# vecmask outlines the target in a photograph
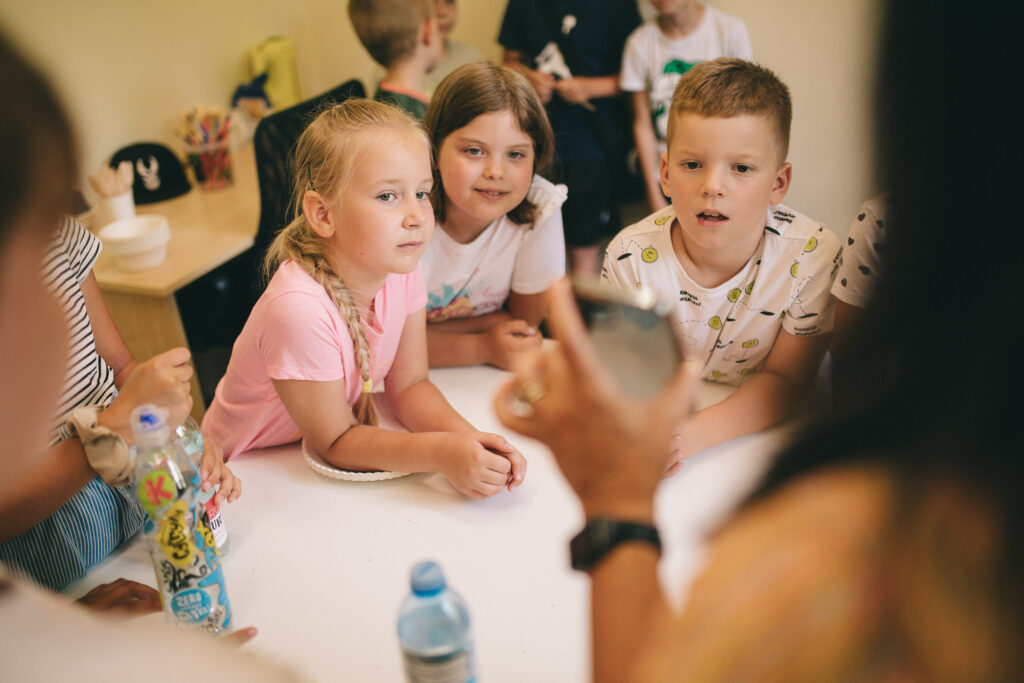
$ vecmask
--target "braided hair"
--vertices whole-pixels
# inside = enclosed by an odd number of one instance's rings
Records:
[[[322,239],[311,227],[302,210],[302,199],[306,192],[312,190],[324,197],[338,197],[349,182],[361,159],[379,139],[381,129],[419,132],[425,144],[427,140],[417,121],[395,107],[365,99],[351,99],[323,110],[306,129],[298,140],[293,158],[293,220],[276,235],[268,250],[263,264],[264,274],[268,279],[283,261],[291,259],[326,290],[347,326],[354,346],[355,357],[362,383],[362,392],[352,408],[357,423],[374,426],[379,422],[371,397],[373,385],[370,353],[363,322],[347,286],[330,262]]]

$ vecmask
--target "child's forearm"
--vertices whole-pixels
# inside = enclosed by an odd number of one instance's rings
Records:
[[[452,332],[433,330],[428,327],[427,334],[427,345],[429,366],[434,368],[445,367],[458,367],[484,364],[488,362],[488,351],[485,334],[481,332]]]
[[[436,323],[427,323],[427,336],[428,358],[430,367],[459,367],[484,364],[493,362],[491,347],[485,333],[501,323],[511,320],[511,316],[505,311],[497,311],[486,315],[453,319]]]
[[[455,318],[440,322],[430,322],[427,326],[427,331],[439,331],[451,333],[461,333],[484,332],[489,330],[499,324],[512,319],[511,315],[502,309],[485,315]]]
[[[438,459],[441,455],[437,433],[408,433],[356,424],[335,440],[324,457],[329,463],[346,470],[357,471],[382,470],[404,472],[433,472],[441,469]]]
[[[679,448],[684,458],[737,437],[756,432],[774,425],[791,415],[806,393],[808,386],[798,384],[778,374],[762,371],[739,388],[723,401],[698,411],[688,419],[682,427]]]
[[[396,418],[412,432],[464,432],[475,431],[474,427],[460,414],[454,409],[436,386],[426,379],[415,383],[396,395],[387,397]]]

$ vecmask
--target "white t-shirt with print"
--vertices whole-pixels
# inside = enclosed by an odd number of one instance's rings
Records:
[[[660,151],[664,153],[668,115],[674,89],[680,77],[697,63],[721,57],[735,57],[751,61],[753,57],[752,44],[745,25],[740,19],[706,5],[704,15],[698,26],[688,35],[675,39],[668,39],[658,26],[655,18],[644,23],[628,37],[624,51],[620,79],[621,90],[628,92],[647,92],[652,117]]]
[[[673,326],[686,358],[703,361],[703,378],[737,386],[761,370],[781,329],[796,336],[818,335],[832,330],[833,306],[830,290],[840,250],[839,239],[826,227],[780,204],[767,212],[763,237],[745,266],[728,281],[710,290],[698,285],[687,275],[672,248],[671,229],[676,217],[672,205],[621,231],[611,242],[606,252],[602,278],[611,284],[623,287],[651,286],[661,299],[673,302]]]
[[[839,270],[832,288],[832,294],[838,299],[848,304],[861,308],[865,307],[870,299],[881,275],[881,253],[884,249],[885,219],[889,200],[885,194],[874,197],[864,203],[849,230],[846,244],[843,249]]]
[[[467,244],[457,243],[439,225],[421,261],[427,292],[427,316],[429,321],[438,322],[454,318],[478,316],[500,310],[511,292],[530,295],[543,292],[565,273],[565,252],[561,208],[567,196],[565,185],[555,185],[540,176],[534,176],[527,196],[538,208],[538,217],[532,226],[516,224],[505,215],[494,221],[474,240]]]

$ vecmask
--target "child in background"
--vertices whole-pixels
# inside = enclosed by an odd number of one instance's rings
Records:
[[[433,232],[434,218],[429,199],[432,182],[430,146],[418,123],[398,108],[357,98],[323,111],[301,135],[294,154],[296,218],[277,235],[267,254],[267,274],[276,270],[234,346],[229,365],[204,420],[203,429],[222,442],[228,458],[242,451],[292,442],[301,437],[329,463],[348,470],[441,471],[460,492],[481,498],[520,484],[525,473],[525,460],[502,436],[478,432],[450,406],[427,376],[425,295],[419,261]],[[371,391],[381,386],[394,414],[413,434],[379,428]]]
[[[833,308],[829,292],[840,249],[837,237],[818,223],[781,204],[789,188],[792,170],[787,157],[792,104],[787,87],[770,71],[742,60],[722,58],[693,66],[679,81],[672,101],[667,138],[668,149],[660,164],[661,188],[673,203],[620,233],[607,248],[603,278],[624,288],[646,285],[675,305],[676,331],[686,358],[702,363],[704,379],[741,386],[725,400],[698,412],[685,424],[678,459],[740,435],[763,429],[790,415],[813,382],[831,336]]]
[[[456,0],[437,0],[435,4],[436,16],[440,33],[443,39],[444,56],[432,71],[428,73],[425,79],[425,88],[427,93],[433,93],[444,78],[458,67],[470,62],[482,60],[483,56],[477,48],[469,44],[453,40],[449,37],[455,27],[458,16],[458,11]]]
[[[437,156],[432,202],[439,226],[423,258],[423,270],[427,291],[429,360],[432,367],[488,363],[507,370],[518,352],[539,347],[542,339],[537,327],[547,313],[547,288],[565,273],[565,251],[560,208],[567,194],[564,185],[554,185],[540,176],[552,159],[554,140],[543,106],[527,79],[511,69],[481,61],[462,66],[441,83],[428,109],[425,125]]]
[[[443,56],[444,45],[435,14],[433,0],[350,0],[348,7],[350,19],[358,37],[373,59],[386,69],[386,73],[375,92],[374,99],[398,106],[421,121],[425,113],[429,97],[425,93],[425,77],[440,61]]]
[[[885,193],[864,202],[849,230],[837,273],[831,292],[836,301],[834,338],[831,346],[833,395],[837,406],[848,400],[851,385],[863,385],[869,382],[880,382],[882,378],[871,378],[858,371],[857,376],[850,376],[848,365],[850,348],[854,348],[853,339],[860,322],[864,309],[871,298],[882,272],[882,254],[884,250],[886,217],[890,201]]]
[[[620,86],[623,91],[631,93],[634,114],[633,129],[636,147],[644,179],[647,197],[652,210],[656,211],[666,206],[667,202],[661,190],[659,173],[660,157],[666,150],[666,132],[673,91],[680,77],[696,63],[722,57],[734,57],[750,61],[754,58],[750,38],[742,20],[692,0],[653,0],[658,15],[636,29],[628,38],[622,60]]]
[[[504,47],[503,62],[526,76],[545,105],[556,137],[557,157],[556,182],[564,182],[570,192],[562,210],[571,270],[595,277],[600,268],[600,242],[621,229],[613,175],[624,154],[617,132],[628,127],[628,113],[620,106],[618,81],[623,47],[630,32],[641,23],[636,0],[509,0],[497,41]]]

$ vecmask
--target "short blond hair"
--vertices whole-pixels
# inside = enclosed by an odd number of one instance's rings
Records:
[[[358,38],[374,60],[386,68],[411,55],[416,48],[418,32],[426,21],[432,19],[435,13],[434,0],[350,0],[348,7],[349,16]]]
[[[352,410],[359,424],[376,425],[378,420],[367,386],[372,387],[371,360],[364,326],[347,286],[336,272],[327,255],[322,238],[314,232],[302,211],[302,201],[306,192],[313,190],[329,201],[337,198],[351,180],[361,160],[380,144],[381,133],[386,131],[407,132],[421,140],[425,150],[429,150],[429,143],[423,130],[417,121],[399,109],[376,101],[359,98],[347,100],[322,111],[304,131],[296,144],[292,162],[295,181],[292,200],[294,208],[294,219],[276,235],[268,250],[263,265],[267,280],[282,262],[289,259],[296,263],[325,289],[345,321],[354,345],[355,357],[364,389]]]
[[[729,117],[747,114],[765,117],[773,123],[776,131],[776,142],[780,155],[780,165],[787,158],[792,114],[792,103],[788,87],[769,69],[737,58],[720,58],[695,65],[681,77],[674,90],[667,129],[666,141],[670,146],[678,118],[683,114],[691,113],[704,117]]]

